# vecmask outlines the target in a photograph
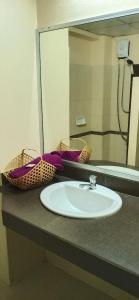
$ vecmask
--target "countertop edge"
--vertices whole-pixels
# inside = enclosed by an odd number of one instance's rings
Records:
[[[88,272],[93,274],[121,289],[139,298],[139,278],[136,274],[128,272],[127,270],[122,269],[117,266],[106,261],[102,258],[96,256],[90,253],[84,251],[75,245],[69,243],[65,240],[63,240],[56,236],[50,234],[50,233],[20,219],[15,216],[4,210],[4,207],[2,207],[3,224],[10,229],[20,234],[37,243],[41,246],[51,251],[67,260],[72,263]]]

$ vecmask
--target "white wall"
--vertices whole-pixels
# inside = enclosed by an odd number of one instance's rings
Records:
[[[39,148],[39,130],[38,123],[37,92],[36,75],[35,40],[36,16],[36,0],[5,0],[0,0],[0,64],[1,68],[0,75],[0,151],[0,170],[4,167],[6,163],[24,147],[32,147]]]
[[[41,60],[42,95],[43,111],[44,138],[44,145],[45,153],[56,149],[60,141],[64,138],[69,137],[69,54],[68,33],[68,29],[60,29],[62,30],[51,31],[42,33],[40,38]]]
[[[128,0],[124,1],[110,0],[79,0],[81,1],[75,0],[69,0],[71,1],[65,0],[37,0],[38,20],[38,26],[41,27],[49,26],[50,25],[54,25],[66,22],[88,18],[94,16],[112,13],[131,9],[138,8],[139,8],[139,1],[137,0]]]
[[[36,0],[0,0],[0,172],[7,162],[14,156],[24,147],[31,147],[38,148],[39,146],[38,106],[36,77],[35,38],[35,28],[37,27],[36,16]],[[1,209],[1,193],[0,196],[0,278],[9,284],[9,269],[8,260],[7,239],[6,230],[2,224]],[[20,256],[20,251],[15,254]]]

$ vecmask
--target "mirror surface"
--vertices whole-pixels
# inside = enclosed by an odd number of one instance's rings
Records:
[[[139,132],[138,126],[139,106],[139,14],[135,14],[96,22],[79,25],[72,27],[51,31],[41,32],[40,37],[41,82],[42,94],[43,128],[44,148],[44,152],[51,151],[56,148],[60,140],[66,137],[79,138],[83,139],[92,149],[92,153],[90,159],[89,164],[104,165],[130,165],[134,167],[139,167],[139,144],[138,140]],[[77,142],[75,148],[79,148],[79,142]]]

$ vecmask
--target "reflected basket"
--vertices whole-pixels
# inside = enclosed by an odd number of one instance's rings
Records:
[[[18,156],[11,160],[4,170],[3,174],[10,183],[20,189],[25,190],[31,189],[35,187],[37,187],[45,183],[51,182],[53,178],[56,170],[56,167],[46,162],[42,159],[42,156],[40,156],[40,161],[26,174],[20,177],[16,178],[11,178],[10,176],[10,172],[27,164],[33,160],[34,158],[25,152],[28,150],[34,151],[36,150],[28,149],[23,149],[21,153]]]
[[[83,163],[87,162],[88,161],[90,157],[92,152],[91,148],[90,148],[85,140],[78,138],[65,138],[60,141],[60,142],[57,149],[59,151],[81,151],[80,156],[79,154],[78,162]]]

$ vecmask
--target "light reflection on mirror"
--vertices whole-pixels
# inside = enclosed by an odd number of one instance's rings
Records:
[[[139,149],[138,135],[139,131],[138,126],[139,102],[138,100],[139,94],[139,16],[137,13],[136,15],[126,16],[110,20],[100,21],[48,32],[41,33],[40,38],[41,62],[42,96],[43,118],[44,150],[46,152],[54,149],[62,138],[69,136],[83,138],[92,149],[92,154],[90,158],[89,164],[107,165],[111,164],[128,165],[139,167]]]

